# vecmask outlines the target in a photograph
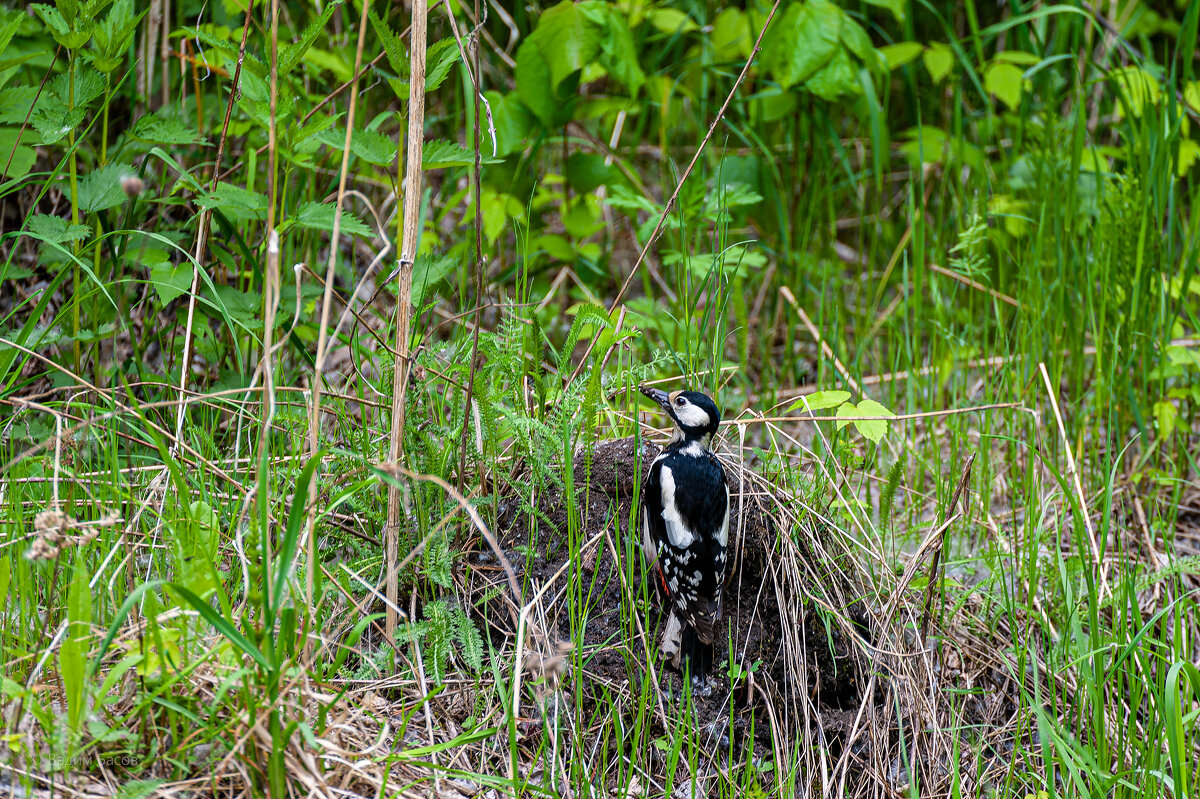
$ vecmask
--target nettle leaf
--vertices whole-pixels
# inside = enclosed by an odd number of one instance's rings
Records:
[[[840,50],[840,35],[844,12],[828,0],[812,0],[808,2],[791,4],[783,16],[768,32],[762,47],[763,66],[782,87],[787,88],[805,81],[833,59]]]
[[[112,163],[94,170],[79,180],[78,204],[81,209],[87,212],[97,212],[120,205],[126,201],[127,197],[121,185],[121,177],[137,174],[131,165]]]
[[[44,214],[35,214],[28,220],[28,232],[35,237],[44,241],[53,242],[60,245],[89,238],[92,232],[90,226],[70,224],[66,218]]]
[[[410,69],[407,51],[400,38],[374,10],[370,8],[368,12],[370,21],[383,46],[386,59],[392,71],[398,75],[407,75]]]
[[[829,390],[827,391],[820,391],[798,398],[793,404],[789,406],[788,411],[803,409],[814,411],[836,407],[848,401],[851,397],[850,392],[839,390]]]
[[[456,41],[452,38],[447,38],[439,41],[429,47],[426,56],[427,61],[425,87],[427,92],[433,92],[443,83],[453,66],[459,61],[460,53]]]
[[[375,131],[356,129],[351,134],[350,152],[370,164],[379,165],[389,165],[395,160],[397,147],[391,138]],[[345,144],[345,127],[333,127],[320,130],[315,134],[316,140],[338,152],[342,151]]]
[[[206,192],[198,198],[197,203],[201,208],[218,210],[227,218],[232,221],[261,220],[266,219],[267,207],[267,197],[263,194],[220,181],[213,192]]]
[[[326,232],[332,234],[336,212],[336,204],[310,202],[303,203],[291,220],[296,227]],[[370,238],[374,236],[374,232],[350,211],[342,209],[339,229],[341,235],[355,236]]]
[[[443,140],[436,140],[425,143],[422,153],[422,168],[428,170],[433,169],[470,166],[474,164],[474,152],[454,142]],[[481,162],[485,164],[498,163],[501,159],[488,156],[481,156]]]
[[[189,145],[206,143],[205,139],[192,127],[172,115],[163,108],[153,114],[139,118],[132,128],[130,134],[132,138],[143,142],[164,145]]]
[[[336,10],[342,4],[341,0],[335,0],[326,5],[319,15],[305,28],[295,43],[281,48],[278,61],[278,73],[280,78],[286,75],[296,67],[321,33]]]
[[[0,124],[10,124],[23,125],[30,112],[38,94],[36,86],[14,86],[0,90]]]

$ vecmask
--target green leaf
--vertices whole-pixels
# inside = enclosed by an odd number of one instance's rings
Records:
[[[720,63],[748,57],[755,38],[750,28],[748,17],[738,8],[730,7],[721,11],[714,21],[711,39],[715,61]]]
[[[277,70],[280,79],[290,73],[301,60],[314,43],[316,39],[325,29],[333,14],[342,3],[341,0],[335,0],[326,4],[323,10],[305,28],[296,42],[281,48],[279,53]]]
[[[1153,408],[1153,412],[1155,417],[1160,438],[1164,440],[1171,438],[1176,429],[1176,422],[1178,415],[1178,410],[1174,404],[1164,400],[1154,403]]]
[[[383,47],[386,58],[391,69],[397,76],[407,76],[410,71],[409,61],[407,51],[399,37],[374,10],[370,9],[368,13],[370,21]]]
[[[648,11],[647,18],[656,29],[665,34],[672,35],[678,33],[685,33],[699,30],[699,26],[686,12],[673,8],[656,8]]]
[[[849,400],[851,396],[850,392],[839,390],[820,391],[798,398],[793,404],[789,406],[788,411],[807,408],[812,411],[822,410],[838,406]]]
[[[218,210],[230,221],[265,220],[267,210],[267,199],[265,195],[229,183],[219,182],[214,192],[202,194],[196,201],[200,207]]]
[[[353,155],[373,165],[391,165],[395,160],[397,148],[392,138],[373,130],[357,129],[351,133],[350,151]],[[345,145],[345,128],[333,127],[317,131],[314,138],[337,152],[341,152]]]
[[[938,84],[950,73],[954,63],[954,53],[945,43],[935,42],[928,46],[923,55],[923,61],[934,83]]]
[[[1140,67],[1130,66],[1112,70],[1108,76],[1118,86],[1123,102],[1123,110],[1135,117],[1140,117],[1146,105],[1155,105],[1161,96],[1161,85],[1153,75]]]
[[[853,422],[859,433],[877,445],[887,433],[889,428],[889,423],[881,419],[868,420],[864,419]],[[893,417],[893,413],[883,405],[874,400],[868,399],[862,399],[857,406],[857,415],[865,417]]]
[[[121,177],[137,174],[131,166],[119,163],[112,163],[93,170],[79,180],[78,206],[86,212],[97,212],[123,204],[128,199],[121,185]]]
[[[0,159],[0,167],[7,163],[7,168],[4,173],[5,177],[12,179],[24,177],[34,165],[36,158],[36,153],[33,148],[25,144],[17,145],[19,131],[14,129],[0,129]]]
[[[164,145],[193,145],[207,142],[194,128],[173,116],[164,108],[154,113],[139,118],[130,131],[130,137],[143,142]]]
[[[415,306],[419,307],[427,298],[432,296],[433,290],[457,269],[458,263],[454,257],[447,255],[438,255],[418,254],[413,265],[412,284],[412,301]]]
[[[828,0],[809,0],[809,2],[790,4],[783,15],[768,32],[762,47],[763,66],[782,87],[788,88],[805,81],[833,59],[840,50],[840,33],[844,12]]]
[[[1017,66],[1009,63],[999,62],[991,62],[985,71],[984,76],[985,89],[998,98],[1010,109],[1014,110],[1019,106],[1023,87],[1023,71]]]
[[[32,236],[41,240],[53,242],[61,245],[76,241],[86,240],[92,233],[91,228],[87,226],[70,224],[66,218],[42,214],[35,214],[29,218],[27,229]]]
[[[422,153],[422,168],[428,170],[433,169],[470,166],[474,164],[474,152],[454,142],[443,140],[436,140],[425,143]],[[480,161],[485,164],[497,163],[500,159],[484,155]]]
[[[835,56],[802,85],[805,89],[827,101],[831,102],[845,95],[856,95],[861,93],[861,87],[857,78],[857,70],[846,50],[838,50]]]
[[[177,298],[190,290],[193,276],[193,267],[188,263],[175,265],[164,261],[152,266],[149,271],[149,281],[152,285],[159,299],[161,305],[165,306]]]
[[[218,587],[214,561],[219,541],[219,519],[211,507],[202,501],[193,501],[186,508],[183,518],[169,521],[166,525],[169,531],[168,544],[172,557],[175,582],[187,588],[198,596],[207,600]]]
[[[303,204],[292,219],[293,224],[298,227],[326,232],[332,234],[337,205],[330,203],[319,203],[310,201]],[[352,213],[344,208],[341,213],[340,228],[341,235],[371,238],[375,233]]]
[[[921,43],[910,42],[901,42],[879,48],[878,52],[884,59],[889,69],[894,70],[904,66],[911,62],[923,53],[926,48]]]
[[[600,52],[601,28],[578,6],[568,0],[543,12],[534,31],[522,43],[518,51],[516,70],[517,91],[523,102],[546,127],[555,129],[571,119],[580,72],[594,61]]]
[[[433,92],[443,83],[453,66],[459,61],[460,53],[457,43],[452,37],[437,42],[428,48],[426,56],[427,62],[425,86],[427,92]]]

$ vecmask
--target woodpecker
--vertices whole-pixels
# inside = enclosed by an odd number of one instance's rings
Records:
[[[658,572],[670,600],[670,610],[660,650],[673,667],[682,671],[689,666],[692,680],[702,685],[713,660],[714,623],[722,617],[722,589],[726,572],[729,516],[729,492],[724,470],[710,448],[720,421],[720,412],[711,398],[701,392],[689,391],[666,392],[643,386],[641,392],[659,405],[673,419],[674,433],[666,446],[652,463],[642,486],[642,548],[653,572]]]

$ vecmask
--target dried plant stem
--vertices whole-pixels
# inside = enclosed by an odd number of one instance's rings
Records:
[[[392,419],[389,442],[389,461],[398,465],[403,462],[403,438],[405,422],[405,399],[409,375],[412,278],[413,266],[419,235],[418,229],[421,193],[425,90],[427,0],[415,0],[412,4],[410,36],[410,85],[404,192],[403,232],[399,255],[399,283],[397,301],[396,355],[393,374]],[[402,521],[401,493],[398,486],[389,484],[387,523],[385,533],[386,594],[388,601],[385,629],[388,636],[393,636],[397,620],[395,609],[398,597],[399,532]]]
[[[315,357],[308,439],[309,457],[315,457],[319,453],[320,439],[321,396],[325,361],[329,345],[329,328],[342,213],[344,207],[352,136],[358,99],[357,77],[349,96],[343,153],[339,173],[339,182],[325,280],[317,348]],[[306,526],[307,561],[305,594],[307,606],[312,609],[314,600],[314,581],[317,561],[315,536],[317,471],[314,470],[307,490],[309,499]],[[358,75],[362,64],[370,3],[363,2],[359,25],[354,74]],[[310,650],[306,642],[306,652]]]
[[[848,370],[837,357],[831,348],[821,335],[820,332],[797,301],[794,295],[787,286],[780,286],[780,293],[796,312],[805,327],[821,349],[822,353],[832,364],[851,389],[860,396],[865,396],[860,385],[850,374]]]

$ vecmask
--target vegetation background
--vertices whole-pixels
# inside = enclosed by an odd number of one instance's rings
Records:
[[[16,796],[53,792],[374,795],[883,795],[1193,796],[1198,778],[1196,593],[1200,571],[1200,298],[1196,44],[1200,4],[1181,0],[992,4],[896,0],[588,1],[521,5],[459,0],[408,4],[224,0],[65,0],[0,9],[0,712],[0,787]],[[781,593],[785,634],[793,605],[851,642],[868,691],[836,734],[806,722],[787,736],[769,700],[746,712],[772,734],[773,747],[711,746],[700,710],[653,664],[652,604],[628,529],[628,496],[601,529],[621,570],[620,636],[588,638],[597,606],[583,576],[594,442],[650,433],[632,388],[648,379],[709,390],[731,420],[722,453],[776,501],[772,560],[822,542],[876,636],[856,636],[846,607],[808,589]],[[987,670],[1011,699],[1002,721],[983,723],[950,711],[986,691],[972,680]],[[939,643],[969,624],[991,666],[952,665]],[[755,695],[754,662],[723,665],[726,696]],[[621,650],[625,680],[596,688],[593,657]],[[526,651],[555,637],[535,618],[544,601],[562,603],[556,648]],[[482,591],[475,567],[508,559],[506,581]],[[936,707],[921,723],[900,698],[908,689]],[[496,631],[499,601],[513,599],[515,629]],[[530,563],[554,556],[565,568],[535,580]],[[926,669],[908,687],[895,659]]]

